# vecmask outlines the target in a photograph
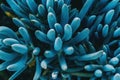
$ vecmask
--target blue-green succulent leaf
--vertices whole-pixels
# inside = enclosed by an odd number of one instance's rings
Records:
[[[13,44],[19,44],[19,41],[15,39],[11,38],[5,38],[4,40],[3,38],[3,43],[8,46],[11,46]]]
[[[55,40],[54,44],[54,48],[57,52],[58,51],[62,49],[63,42],[60,37],[57,37]]]
[[[109,64],[114,65],[112,66],[116,66],[119,62],[119,59],[116,57],[114,57],[110,59]]]
[[[55,23],[54,27],[57,33],[59,34],[63,34],[63,30],[62,26],[58,23]]]
[[[114,10],[109,10],[111,11],[108,11],[105,17],[105,22],[104,20],[105,24],[110,24],[112,20],[113,16],[115,12]]]
[[[61,16],[61,21],[60,22],[63,27],[65,24],[68,24],[69,18],[69,10],[67,5],[65,3],[62,7]]]
[[[75,17],[71,23],[72,30],[73,34],[80,26],[81,21],[80,18],[76,17],[76,19]]]
[[[95,60],[102,56],[103,52],[103,50],[100,50],[100,51],[88,54],[80,56],[76,56],[75,58],[80,61],[86,61]]]
[[[79,13],[79,18],[82,20],[87,13],[90,8],[92,5],[94,1],[95,0],[86,0],[86,1]]]
[[[36,69],[35,74],[33,78],[33,80],[38,80],[40,77],[42,71],[40,66],[40,62],[38,57],[36,57]]]
[[[38,7],[38,14],[43,17],[45,17],[46,13],[46,9],[45,8],[41,3]]]
[[[58,55],[59,61],[60,66],[63,71],[66,71],[68,68],[66,61],[63,55]]]
[[[28,50],[27,46],[20,44],[15,44],[11,45],[11,46],[14,51],[24,55],[25,54],[29,51]]]
[[[39,40],[46,43],[49,43],[49,41],[46,34],[44,33],[39,30],[38,29],[35,33],[35,35],[37,38]]]
[[[1,50],[0,51],[0,59],[6,61],[10,61],[16,58],[17,55],[15,54],[5,52]]]
[[[104,38],[107,37],[107,36],[109,32],[109,26],[107,25],[105,25],[102,30],[102,35]]]
[[[13,0],[6,0],[9,5],[16,14],[21,17],[26,17],[26,12],[24,12],[24,10]]]
[[[41,48],[38,47],[34,48],[34,49],[32,53],[36,56],[40,54],[40,49]]]
[[[120,0],[113,0],[107,4],[102,10],[101,12],[105,12],[110,10],[114,8],[115,8],[119,1]]]
[[[18,39],[18,38],[15,32],[9,28],[4,26],[0,26],[0,38],[3,38],[1,37],[6,38],[13,38]]]
[[[64,48],[64,51],[66,55],[72,55],[74,53],[74,49],[71,45],[71,47],[68,47]]]
[[[117,73],[113,76],[112,80],[119,80],[120,78],[120,74],[118,73]]]
[[[64,27],[64,34],[62,40],[65,41],[70,40],[72,36],[72,27],[68,24],[67,23]]]
[[[100,77],[101,77],[103,73],[102,72],[100,69],[97,69],[94,73],[95,76],[99,78]]]
[[[99,68],[102,68],[104,66],[100,65],[91,64],[89,65],[85,65],[84,69],[87,71],[93,71]]]
[[[54,0],[47,0],[46,3],[47,10],[49,7],[53,8],[54,6]]]
[[[89,36],[89,32],[90,32],[88,28],[85,28],[85,29],[78,33],[75,37],[70,40],[67,44],[76,44],[82,41],[88,37]]]
[[[20,20],[18,18],[14,18],[12,19],[14,24],[18,27],[25,27],[24,23]]]
[[[105,66],[104,64],[103,71],[109,72],[107,71],[115,72],[115,68],[111,65],[110,64],[106,64]]]
[[[47,36],[50,41],[54,41],[56,36],[55,30],[54,29],[50,29],[47,33]]]
[[[120,28],[117,28],[114,32],[113,37],[115,37],[115,38],[120,36]]]
[[[26,0],[28,6],[33,13],[36,13],[37,11],[37,5],[35,1],[36,0]],[[31,5],[32,5],[32,6],[31,7]]]
[[[49,12],[51,13],[48,13],[48,23],[50,28],[54,28],[54,24],[57,22],[56,17],[53,13]]]
[[[23,38],[26,43],[32,42],[31,41],[31,39],[27,30],[25,29],[27,28],[21,27],[19,28],[19,32]]]
[[[44,56],[47,58],[52,58],[57,54],[53,51],[47,50],[44,52]]]

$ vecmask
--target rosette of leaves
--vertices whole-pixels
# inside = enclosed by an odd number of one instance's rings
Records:
[[[81,77],[81,80],[84,76],[85,78],[89,77],[91,79],[108,79],[115,80],[120,79],[119,68],[119,34],[120,16],[119,18],[120,10],[120,5],[119,0],[111,0],[113,1],[105,0],[96,1],[94,0],[83,0],[83,6],[79,12],[76,8],[72,9],[71,10],[70,0],[39,0],[41,1],[35,0],[7,0],[8,5],[9,4],[10,8],[4,5],[5,4],[0,5],[7,15],[8,14],[13,17],[15,15],[11,15],[14,13],[19,18],[13,18],[13,22],[14,22],[16,26],[21,27],[21,26],[25,27],[29,30],[30,28],[33,32],[35,36],[31,35],[32,39],[34,37],[38,40],[33,41],[33,42],[35,46],[37,42],[38,44],[37,45],[43,49],[42,54],[38,56],[39,49],[35,49],[33,52],[36,57],[36,72],[34,78],[34,80],[43,79],[43,80],[52,79],[54,80],[59,79],[72,79],[74,78],[79,80]],[[44,49],[41,47],[41,43],[43,44],[49,46]]]
[[[39,51],[40,51],[39,48],[34,48],[33,44],[32,43],[31,39],[28,32],[25,28],[21,27],[19,28],[18,32],[15,32],[9,28],[4,26],[0,26],[0,60],[1,60],[4,62],[0,64],[0,71],[7,69],[8,71],[12,71],[16,72],[9,78],[9,80],[13,80],[28,67],[31,61],[32,59],[33,61],[33,56],[30,55],[38,55]],[[37,60],[37,57],[36,58]]]

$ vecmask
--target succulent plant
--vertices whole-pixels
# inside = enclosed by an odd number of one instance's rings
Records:
[[[120,0],[101,0],[97,1],[93,0],[82,0],[83,7],[79,10],[71,7],[71,0],[6,0],[9,6],[4,5],[6,4],[1,4],[1,7],[6,14],[12,18],[14,24],[18,27],[18,31],[15,32],[11,29],[7,27],[3,26],[0,27],[0,59],[4,61],[0,66],[0,71],[7,69],[9,71],[16,71],[8,80],[13,80],[17,77],[26,69],[32,65],[37,67],[36,68],[35,74],[32,80],[72,80],[88,79],[93,80],[97,79],[106,80],[120,80],[120,70],[119,66],[120,54],[119,55],[120,49],[120,44],[119,40],[120,34],[120,27],[119,29],[120,23]]]

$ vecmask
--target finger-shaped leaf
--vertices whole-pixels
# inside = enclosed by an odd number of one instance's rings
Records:
[[[105,65],[107,62],[107,55],[104,51],[102,55],[99,59],[100,63],[100,64]]]
[[[9,28],[4,26],[0,26],[0,38],[3,38],[1,37],[6,38],[13,38],[18,39],[18,38],[15,32]]]
[[[48,10],[48,14],[50,12],[54,14],[55,16],[55,12],[53,8],[49,7]]]
[[[24,10],[13,0],[6,0],[9,5],[16,14],[21,17],[27,17],[26,15],[26,11],[25,13]]]
[[[38,80],[40,77],[42,71],[40,65],[39,59],[40,58],[36,57],[36,69],[35,74],[33,78],[33,80]]]
[[[72,36],[72,29],[70,25],[68,24],[67,23],[64,27],[64,34],[62,40],[65,41],[70,40]]]
[[[111,65],[110,64],[106,64],[105,66],[104,64],[103,71],[109,72],[107,71],[115,72],[115,68]]]
[[[112,66],[116,66],[119,62],[119,59],[116,57],[114,57],[110,59],[109,64],[114,65]]]
[[[84,54],[82,55],[86,54],[86,50],[80,43],[78,50],[79,48],[79,52],[81,55]]]
[[[38,40],[43,41],[41,42],[49,43],[48,38],[47,40],[47,35],[39,30],[38,29],[35,33],[36,36]]]
[[[54,48],[57,52],[58,51],[62,49],[63,42],[60,37],[57,37],[55,40],[54,44]]]
[[[96,15],[93,15],[89,17],[87,22],[87,26],[88,26],[92,25],[96,18]]]
[[[68,47],[64,48],[64,51],[66,55],[72,55],[74,53],[74,49],[71,45],[71,47]]]
[[[25,64],[27,60],[27,56],[25,55],[23,56],[22,57],[19,61],[18,61],[14,63],[9,65],[8,67],[7,65],[7,70],[12,71],[17,71],[27,66]]]
[[[70,40],[67,44],[76,44],[82,41],[88,37],[89,36],[89,32],[90,32],[88,28],[85,28],[84,30],[78,33],[75,37]]]
[[[51,13],[48,13],[47,19],[48,17],[48,23],[50,28],[54,28],[54,24],[57,22],[56,17],[53,13],[49,12]]]
[[[38,55],[40,54],[40,49],[41,48],[38,47],[34,48],[34,49],[32,53],[37,56]]]
[[[80,18],[76,17],[77,18],[74,18],[71,24],[73,34],[80,26],[81,21]]]
[[[53,8],[54,6],[54,0],[47,0],[46,4],[47,10],[49,7]]]
[[[18,27],[25,27],[24,23],[20,20],[17,18],[13,18],[13,23]]]
[[[5,38],[3,41],[4,44],[8,46],[11,46],[13,44],[19,44],[19,41],[15,39],[11,38]]]
[[[54,41],[56,36],[55,30],[54,29],[50,29],[47,33],[47,36],[50,41]]]
[[[70,17],[69,15],[70,18],[69,19],[71,20],[77,16],[79,12],[75,7],[74,9],[70,10],[70,15],[69,13]]]
[[[58,77],[58,73],[60,73],[56,70],[54,70],[51,75],[52,77],[52,79],[57,79]]]
[[[101,49],[100,51],[88,54],[81,56],[80,56],[73,57],[80,61],[88,61],[97,59],[102,56],[103,52]]]
[[[114,8],[115,8],[119,1],[120,0],[111,0],[111,2],[110,2],[103,8],[101,12],[105,12],[110,10]]]
[[[97,30],[98,32],[102,31],[103,25],[101,24],[99,24],[97,28]]]
[[[49,58],[42,60],[40,64],[43,69],[47,69],[48,68],[48,64],[55,59],[53,58]]]
[[[105,24],[110,24],[112,20],[114,14],[114,10],[109,10],[111,11],[108,11],[105,17],[105,22],[104,20]]]
[[[95,0],[86,0],[86,1],[79,13],[79,18],[82,20],[87,13],[90,8],[92,5],[94,1]]]
[[[120,74],[118,73],[117,73],[113,76],[112,80],[119,80],[120,78]]]
[[[21,27],[20,26],[19,30],[18,30],[21,35],[26,43],[32,42],[31,41],[31,40],[28,32],[25,28]]]
[[[60,22],[62,26],[63,26],[68,23],[69,19],[69,10],[67,5],[65,3],[62,7],[61,16],[61,21]]]
[[[26,2],[28,6],[33,13],[36,13],[37,11],[37,5],[35,1],[36,0],[26,0]],[[31,7],[31,5],[32,5],[32,6]]]
[[[53,51],[47,50],[44,52],[44,56],[47,58],[52,58],[57,54]]]
[[[114,32],[113,37],[119,37],[120,35],[120,28],[117,28]]]
[[[14,73],[9,79],[9,80],[13,80],[21,74],[27,67],[27,66],[24,67]]]
[[[6,61],[10,61],[16,58],[17,55],[15,54],[5,52],[1,50],[0,51],[0,59]]]
[[[114,56],[117,56],[120,52],[120,47],[118,48],[114,51]]]
[[[30,21],[31,20],[38,20],[36,16],[32,14],[29,14]]]
[[[101,65],[89,64],[91,65],[87,65],[84,67],[86,71],[93,71],[99,68],[100,68],[104,67]]]
[[[43,25],[39,22],[41,21],[35,20],[31,20],[31,22],[36,28],[41,29],[41,25]]]
[[[45,17],[46,13],[46,9],[45,9],[44,5],[40,4],[38,7],[38,12],[40,16]]]
[[[11,9],[7,6],[6,5],[1,3],[1,5],[0,5],[2,9],[5,13],[8,12],[12,13],[12,9]]]
[[[94,73],[95,76],[99,78],[100,77],[101,77],[103,73],[102,72],[100,69],[97,69]]]
[[[12,64],[14,62],[12,61],[7,61],[0,64],[0,71],[2,71],[6,69],[8,65]]]
[[[66,61],[63,55],[62,54],[58,55],[58,57],[60,66],[63,71],[66,71],[68,68]]]
[[[16,52],[20,53],[21,54],[25,54],[29,51],[28,50],[27,46],[20,44],[14,44],[10,46],[12,47],[12,49]]]
[[[102,35],[104,38],[107,37],[107,36],[109,32],[109,26],[107,25],[105,25],[102,30]]]
[[[62,34],[63,33],[63,29],[61,25],[59,23],[55,23],[54,27],[56,31],[58,34]]]

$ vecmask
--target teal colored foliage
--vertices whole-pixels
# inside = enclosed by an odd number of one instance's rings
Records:
[[[82,0],[81,3],[82,7],[80,10],[76,8],[72,7],[71,8],[72,4],[71,0],[6,0],[8,5],[2,4],[1,5],[2,10],[9,16],[12,17],[12,20],[18,30],[14,32],[11,28],[4,26],[0,26],[0,60],[3,61],[0,65],[0,71],[7,70],[14,73],[10,76],[9,80],[14,80],[20,75],[28,68],[35,68],[34,75],[32,79],[35,80],[81,80],[86,79],[94,80],[98,79],[103,80],[120,80],[120,27],[120,0]]]

